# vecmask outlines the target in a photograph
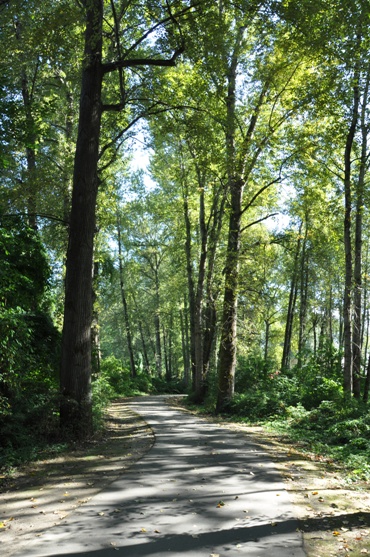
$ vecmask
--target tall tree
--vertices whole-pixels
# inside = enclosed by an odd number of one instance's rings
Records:
[[[101,0],[84,0],[83,5],[86,21],[81,87],[78,131],[74,167],[69,241],[66,264],[65,299],[61,367],[61,425],[77,437],[87,437],[92,431],[91,364],[92,279],[93,251],[98,181],[99,143],[103,111],[120,111],[126,107],[125,97],[127,93],[125,86],[124,70],[128,68],[139,68],[153,66],[172,67],[183,50],[182,38],[177,18],[190,10],[189,6],[180,2],[168,3],[164,9],[159,3],[146,13],[146,18],[142,18],[145,3],[130,4],[111,2],[109,14],[105,13],[105,3]],[[105,104],[102,92],[104,79],[108,84],[116,75],[118,80],[120,97],[116,103]],[[130,43],[122,44],[122,29],[129,17],[138,24],[135,30],[124,35]],[[168,30],[173,35],[166,43],[148,40],[161,28],[165,37]],[[104,55],[111,58],[103,61],[103,42],[106,35],[111,40],[104,46]],[[166,57],[173,47],[173,54]],[[156,48],[159,55],[153,55]],[[108,25],[107,33],[103,28]]]

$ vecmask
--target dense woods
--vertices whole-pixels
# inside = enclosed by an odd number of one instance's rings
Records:
[[[36,1],[7,0],[0,2],[0,37],[2,57],[0,80],[0,441],[8,462],[32,435],[32,444],[90,437],[106,401],[114,395],[154,392],[188,392],[192,401],[218,412],[231,412],[247,419],[290,418],[311,430],[327,427],[329,441],[345,446],[349,455],[360,448],[369,456],[370,322],[369,152],[370,108],[370,2],[366,0],[250,0],[230,1],[88,0]]]

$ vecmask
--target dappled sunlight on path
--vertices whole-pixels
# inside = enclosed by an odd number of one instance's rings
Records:
[[[251,557],[263,556],[267,551],[274,557],[303,557],[302,540],[292,513],[292,508],[280,476],[265,451],[252,443],[246,437],[171,407],[165,403],[165,397],[148,397],[132,400],[130,407],[142,415],[154,431],[155,443],[152,449],[127,472],[71,515],[59,526],[48,531],[36,542],[27,546],[27,551],[16,553],[17,557],[50,557],[58,555],[104,557],[116,550],[126,557],[152,557],[182,555],[189,557],[211,556],[232,557],[247,554]]]

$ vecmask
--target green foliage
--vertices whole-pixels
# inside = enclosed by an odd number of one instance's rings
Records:
[[[101,373],[95,381],[96,387],[94,385],[94,389],[101,389],[107,398],[112,398],[115,396],[136,396],[141,394],[150,392],[152,389],[152,384],[149,376],[143,373],[134,378],[130,377],[130,371],[123,366],[120,360],[113,356],[110,356],[102,360],[101,369]]]
[[[296,378],[287,376],[282,374],[274,367],[273,362],[265,362],[260,355],[257,354],[246,357],[239,358],[235,384],[236,394],[231,404],[230,411],[231,412],[250,420],[262,419],[272,416],[285,414],[287,406],[298,403],[299,397],[299,385]]]
[[[2,458],[0,465],[11,465],[25,459],[32,458],[42,443],[55,439],[58,422],[56,409],[58,405],[57,374],[59,359],[60,336],[47,312],[46,296],[49,270],[45,252],[35,231],[30,229],[19,219],[11,219],[6,227],[0,224],[0,419]]]
[[[300,404],[295,407],[287,408],[288,420],[278,421],[272,425],[276,428],[283,431],[293,439],[299,441],[306,449],[341,462],[351,470],[351,477],[370,478],[370,468],[369,464],[370,452],[370,412],[368,406],[353,399],[349,401],[339,400],[332,401],[322,401],[317,408],[307,410]]]

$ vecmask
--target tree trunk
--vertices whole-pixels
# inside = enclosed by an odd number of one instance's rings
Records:
[[[370,384],[370,356],[367,364],[367,368],[366,377],[364,388],[363,401],[367,403],[369,398]]]
[[[204,286],[206,268],[207,252],[207,242],[208,238],[205,220],[204,186],[198,170],[198,182],[200,190],[199,205],[199,225],[201,242],[199,263],[198,268],[198,277],[195,301],[195,326],[194,328],[195,340],[194,344],[195,348],[195,361],[194,394],[195,401],[202,402],[204,398],[205,389],[204,388],[204,378],[203,343],[204,337],[203,308]]]
[[[344,157],[344,164],[345,168],[344,179],[345,206],[344,221],[345,272],[345,280],[343,306],[343,320],[344,352],[343,385],[345,394],[350,395],[353,389],[353,372],[352,333],[352,274],[353,270],[352,265],[351,225],[352,211],[351,161],[353,144],[357,126],[359,105],[359,72],[357,66],[353,80],[354,84],[353,89],[353,104],[351,124],[347,136]]]
[[[134,354],[132,343],[131,327],[130,322],[127,303],[126,293],[124,285],[123,255],[122,252],[121,231],[121,227],[119,217],[117,217],[117,230],[118,250],[119,266],[120,286],[121,296],[125,326],[127,345],[129,355],[130,367],[130,373],[132,378],[137,376]]]
[[[234,393],[236,358],[237,307],[237,298],[239,270],[241,216],[243,187],[243,183],[239,181],[232,184],[231,191],[231,198],[232,208],[230,213],[226,262],[224,271],[225,279],[225,286],[222,319],[221,324],[220,339],[218,383],[218,395],[216,409],[216,413],[228,408]]]
[[[32,107],[33,102],[32,87],[30,88],[27,72],[28,63],[21,69],[21,90],[25,116],[26,127],[25,134],[27,169],[26,184],[27,206],[28,223],[31,228],[37,231],[36,206],[36,185],[35,181],[36,165],[36,153],[35,148],[37,139],[35,130],[36,130]],[[22,27],[21,22],[17,19],[15,27],[15,33],[18,41],[22,41]],[[37,62],[33,78],[35,83],[39,67],[39,62]]]
[[[283,355],[282,357],[281,370],[287,370],[290,366],[290,358],[292,334],[293,328],[294,315],[298,286],[297,281],[298,262],[301,249],[301,241],[302,221],[299,228],[297,244],[294,259],[292,275],[289,298],[284,339]]]
[[[222,228],[227,191],[225,187],[213,192],[212,223],[209,231],[208,250],[208,262],[206,282],[206,299],[204,312],[203,343],[203,371],[204,383],[203,398],[205,398],[207,391],[207,377],[209,372],[212,353],[215,346],[217,327],[217,319],[216,302],[220,292],[219,286],[214,284],[214,272],[216,259],[216,255]]]
[[[92,291],[93,251],[95,228],[95,216],[98,182],[97,169],[99,153],[99,141],[101,122],[101,113],[102,65],[101,67],[103,6],[102,0],[92,0],[86,4],[86,27],[80,103],[78,133],[75,156],[69,242],[66,263],[65,298],[64,321],[62,337],[61,371],[60,376],[61,396],[60,420],[62,429],[77,438],[86,438],[92,433],[91,355]]]
[[[307,302],[308,280],[308,269],[307,252],[306,248],[308,232],[308,218],[306,215],[305,233],[302,245],[300,271],[300,298],[299,321],[298,353],[298,367],[300,368],[302,364],[302,353],[304,347],[307,311]]]
[[[353,336],[352,341],[353,363],[353,394],[358,400],[361,396],[361,385],[360,381],[361,373],[362,341],[362,330],[363,326],[362,317],[362,235],[364,204],[364,196],[365,178],[367,162],[367,146],[368,132],[367,117],[370,70],[368,70],[362,101],[361,118],[361,133],[362,137],[361,148],[361,156],[359,172],[356,188],[356,208],[355,231],[354,260],[353,287],[354,291],[353,296]]]
[[[140,333],[141,341],[145,366],[145,370],[149,375],[150,373],[150,364],[147,351],[145,338],[143,329],[142,322],[143,321],[139,320],[138,325]]]
[[[156,263],[153,267],[155,274],[155,302],[156,304],[154,320],[155,330],[155,355],[156,369],[158,377],[162,377],[162,369],[163,365],[162,358],[161,328],[160,317],[160,305],[159,284],[158,267]]]
[[[196,354],[195,341],[195,294],[193,272],[191,242],[191,225],[189,213],[188,198],[188,189],[185,177],[183,197],[183,203],[185,226],[186,236],[185,247],[186,263],[187,271],[188,291],[190,323],[190,364],[191,370],[193,391],[195,391],[195,378],[196,374],[195,369]]]

